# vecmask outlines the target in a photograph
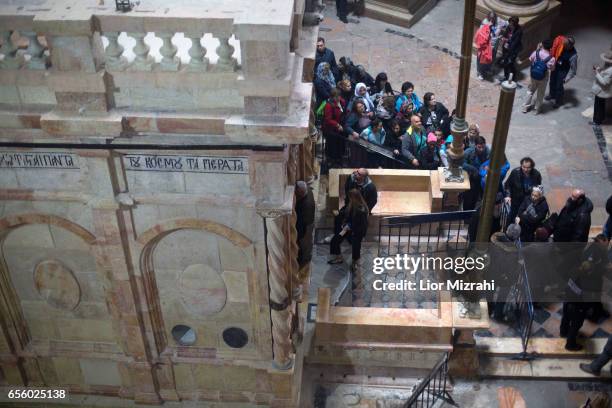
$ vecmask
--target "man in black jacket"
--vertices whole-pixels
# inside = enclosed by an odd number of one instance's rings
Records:
[[[506,30],[502,52],[501,64],[502,64],[504,71],[504,80],[508,80],[511,73],[513,77],[513,81],[517,81],[516,75],[517,73],[516,65],[515,61],[522,49],[522,38],[523,30],[519,23],[519,17],[513,16],[508,19],[509,24]]]
[[[295,208],[296,216],[297,241],[299,250],[298,255],[298,261],[300,269],[311,261],[312,256],[313,238],[313,230],[315,219],[315,214],[316,206],[314,196],[312,191],[304,181],[298,181],[295,188],[296,200]]]
[[[330,49],[326,48],[325,39],[320,36],[317,40],[317,48],[315,56],[314,74],[316,77],[316,72],[317,68],[321,62],[327,62],[329,65],[334,78],[338,81],[339,73],[337,64],[334,52]]]
[[[591,213],[593,210],[593,205],[590,199],[587,198],[584,191],[580,189],[573,190],[564,207],[554,222],[554,242],[587,242],[591,224]]]
[[[516,217],[519,207],[526,197],[530,196],[532,187],[537,186],[542,184],[542,177],[538,170],[535,169],[535,163],[531,157],[523,157],[520,162],[520,166],[512,170],[505,183],[504,182],[505,197],[505,201],[511,205],[511,211],[509,219],[512,220]]]

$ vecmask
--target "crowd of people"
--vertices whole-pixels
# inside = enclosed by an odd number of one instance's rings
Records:
[[[449,164],[448,150],[453,141],[450,129],[454,114],[438,101],[434,92],[424,92],[421,99],[413,83],[405,80],[397,92],[383,71],[374,77],[361,65],[354,64],[349,57],[342,57],[337,62],[334,53],[326,47],[324,38],[318,38],[314,82],[318,120],[326,143],[325,156],[329,167],[345,167],[344,156],[348,142],[361,140],[384,148],[405,168],[433,170]],[[542,178],[532,157],[524,157],[514,169],[506,159],[501,171],[501,178],[496,198],[491,242],[522,243],[588,243],[593,204],[582,189],[575,189],[558,212],[549,207]],[[564,85],[576,75],[577,57],[574,37],[559,36],[552,40],[543,40],[530,55],[529,84],[522,111],[540,113],[545,100],[551,101],[554,108],[563,105]],[[330,245],[330,263],[344,263],[340,248],[343,240],[348,239],[352,246],[352,268],[360,262],[361,243],[367,232],[368,219],[377,203],[377,191],[365,168],[359,168],[348,179],[345,186],[344,205],[334,219],[334,234],[325,239]],[[517,77],[517,57],[522,50],[522,29],[516,16],[506,22],[491,12],[475,34],[478,79],[483,80],[492,75],[495,65],[503,69],[502,81]],[[469,176],[471,189],[461,195],[463,210],[479,209],[491,160],[491,149],[477,124],[471,124],[465,138],[463,168]],[[585,279],[569,279],[560,333],[567,338],[566,349],[575,351],[583,347],[577,342],[578,332],[586,317],[594,321],[609,316],[600,302],[579,301]],[[602,54],[604,68],[594,67],[595,75],[595,112],[592,123],[599,124],[605,119],[605,99],[612,95],[612,50],[607,54]],[[590,257],[586,265],[609,268],[612,218],[608,220],[602,231],[580,256]],[[501,301],[492,303],[490,310],[493,319],[504,319],[505,298],[502,293]],[[470,225],[470,239],[474,240],[479,216],[477,211]],[[598,374],[603,359],[582,368]],[[375,156],[368,156],[367,168],[380,167]],[[605,354],[605,362],[612,358],[612,342],[608,343]],[[605,205],[609,216],[612,212],[612,196]]]

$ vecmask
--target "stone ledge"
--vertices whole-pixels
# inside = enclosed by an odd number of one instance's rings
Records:
[[[80,73],[71,72],[51,71],[47,78],[47,85],[52,91],[67,92],[106,93],[106,88],[104,78],[105,71],[101,71],[94,73],[90,73],[78,72]]]
[[[110,113],[106,115],[96,116],[87,116],[65,115],[54,112],[50,112],[41,116],[41,126],[42,130],[51,135],[60,137],[65,136],[73,136],[77,137],[90,136],[98,136],[119,137],[122,131],[122,116],[117,113]]]

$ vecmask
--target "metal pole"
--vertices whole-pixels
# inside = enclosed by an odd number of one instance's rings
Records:
[[[511,79],[502,83],[497,115],[494,132],[492,152],[489,169],[487,173],[483,202],[481,208],[476,241],[485,243],[489,241],[491,230],[493,211],[501,177],[501,169],[504,165],[505,149],[511,117],[516,88],[516,83]]]
[[[465,0],[460,66],[455,113],[455,117],[451,126],[451,132],[453,136],[453,142],[448,154],[449,158],[449,169],[453,177],[463,178],[461,166],[462,166],[464,157],[464,149],[463,142],[468,130],[468,124],[465,118],[467,102],[471,65],[476,4],[476,0]]]

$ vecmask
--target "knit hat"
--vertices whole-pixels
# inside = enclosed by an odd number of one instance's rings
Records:
[[[437,138],[433,132],[430,132],[427,137],[427,143],[432,143],[430,142],[437,143]]]

